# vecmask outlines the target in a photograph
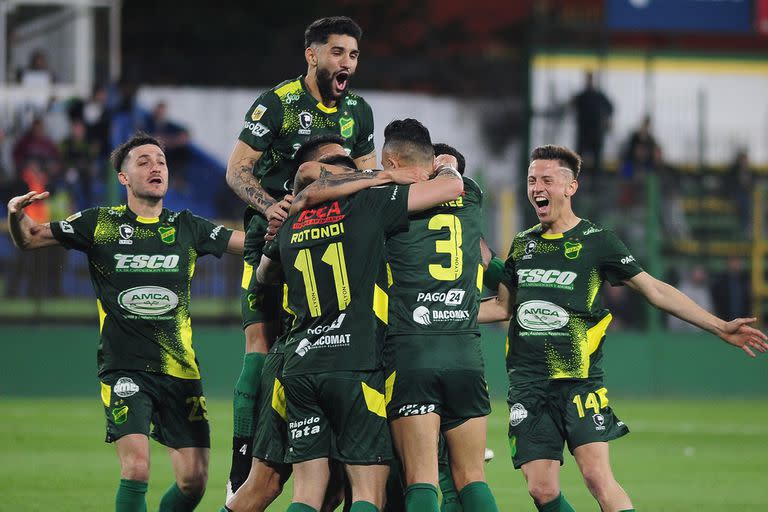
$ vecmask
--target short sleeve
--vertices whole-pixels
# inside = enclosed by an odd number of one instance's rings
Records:
[[[73,249],[87,253],[93,245],[95,229],[98,217],[99,208],[91,208],[74,214],[61,221],[54,221],[50,223],[52,233],[54,237],[61,245],[67,249]]]
[[[216,225],[205,219],[187,212],[192,231],[195,249],[199,255],[203,255],[212,254],[219,258],[226,250],[232,234],[232,230],[221,225]]]
[[[483,194],[482,190],[478,184],[472,179],[467,177],[463,177],[464,187],[464,196],[467,202],[474,203],[481,207],[482,207]]]
[[[279,135],[283,121],[283,106],[275,92],[270,90],[258,97],[245,115],[242,129],[238,138],[256,151],[265,151]]]
[[[643,269],[635,259],[623,242],[611,231],[605,230],[601,246],[603,247],[604,253],[601,258],[600,267],[601,277],[612,285],[615,286],[626,280],[630,279],[643,271]]]
[[[410,185],[390,185],[392,186],[374,187],[361,191],[355,196],[363,202],[363,207],[371,219],[379,219],[384,227],[385,235],[389,237],[396,233],[408,230],[408,198]]]
[[[353,146],[350,156],[354,159],[370,154],[375,150],[374,139],[374,121],[371,107],[364,100],[360,99],[361,104],[360,127],[357,138]]]
[[[516,265],[513,257],[515,240],[509,250],[508,256],[505,262],[501,279],[501,283],[505,284],[510,291],[517,287],[517,280]]]

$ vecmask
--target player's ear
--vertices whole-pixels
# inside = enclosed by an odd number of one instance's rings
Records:
[[[578,188],[578,181],[574,179],[574,180],[571,181],[566,190],[566,197],[568,197],[573,196],[576,192]]]
[[[119,171],[117,175],[119,183],[122,185],[126,185],[128,184],[128,180],[126,175],[124,171]]]
[[[309,66],[313,67],[317,66],[317,56],[315,50],[311,45],[305,49],[305,57],[306,61]]]

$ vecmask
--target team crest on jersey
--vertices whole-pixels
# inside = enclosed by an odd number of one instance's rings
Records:
[[[118,425],[123,424],[127,421],[129,409],[127,405],[118,408],[114,408],[111,412],[114,420],[114,423]]]
[[[299,134],[304,135],[309,135],[311,132],[310,128],[312,124],[313,118],[312,114],[306,111],[302,111],[299,115],[299,123],[301,127],[298,131]]]
[[[578,259],[579,255],[582,248],[582,244],[577,242],[572,242],[566,241],[564,244],[564,254],[566,258],[571,259]]]
[[[162,241],[167,244],[171,244],[175,243],[176,239],[176,232],[175,227],[171,226],[161,226],[157,228],[160,235]]]
[[[251,119],[255,122],[260,120],[263,116],[266,111],[267,111],[267,107],[261,104],[259,104],[254,110],[251,115]]]
[[[339,120],[340,132],[341,136],[345,138],[350,138],[353,134],[354,124],[354,119],[350,117],[341,117]]]
[[[128,245],[132,245],[133,241],[131,239],[134,233],[134,227],[128,224],[121,224],[118,229],[120,237],[119,244]]]

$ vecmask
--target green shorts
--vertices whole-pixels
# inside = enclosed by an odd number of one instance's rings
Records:
[[[285,392],[281,381],[284,357],[283,353],[270,353],[266,357],[261,377],[258,412],[258,420],[254,437],[252,456],[265,462],[275,464],[284,464],[287,440],[287,432]]]
[[[600,379],[582,380],[555,380],[527,383],[511,386],[508,397],[510,410],[509,425],[509,439],[514,467],[518,469],[527,462],[544,459],[563,461],[563,447],[566,442],[570,452],[582,445],[594,442],[607,442],[629,433],[628,427],[616,417],[608,403],[607,390]]]
[[[369,464],[387,464],[393,458],[392,445],[385,410],[383,371],[360,372],[341,371],[304,375],[286,376],[283,380],[286,398],[288,425],[288,452],[285,458],[286,463],[295,463],[320,458],[329,457],[343,463],[356,465]]]
[[[151,437],[160,443],[171,448],[200,447],[210,448],[210,432],[205,398],[200,379],[183,379],[163,374],[129,370],[114,370],[101,377],[101,395],[106,417],[106,442],[112,442],[128,434],[139,434],[150,435],[150,423],[152,426]]]
[[[268,223],[261,215],[253,214],[247,226],[244,241],[244,266],[241,284],[241,307],[243,328],[254,323],[260,323],[277,318],[280,304],[280,287],[263,285],[258,283],[256,277],[256,270],[260,262],[265,242],[264,238]]]
[[[411,336],[402,335],[387,338],[385,346],[385,362],[388,386],[392,387],[392,394],[387,406],[387,416],[391,420],[401,417],[426,414],[433,412],[441,416],[441,430],[451,430],[471,418],[485,416],[490,413],[490,403],[479,344],[479,335],[460,335],[442,336]],[[442,345],[452,356],[443,361],[425,357],[424,352],[434,353]]]

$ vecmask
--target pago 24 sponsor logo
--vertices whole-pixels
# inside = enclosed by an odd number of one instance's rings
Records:
[[[462,289],[452,289],[446,292],[436,292],[432,293],[428,292],[419,292],[417,296],[417,302],[441,302],[449,306],[457,306],[461,304],[466,292]]]
[[[537,300],[532,300],[520,304],[517,311],[516,318],[519,325],[524,329],[531,331],[550,331],[559,329],[567,325],[569,318],[569,314],[561,307],[550,302]]]
[[[134,314],[142,316],[160,316],[176,308],[178,304],[178,297],[174,292],[163,287],[153,286],[144,286],[142,287],[135,287],[121,292],[118,297],[118,302],[121,307]]]

